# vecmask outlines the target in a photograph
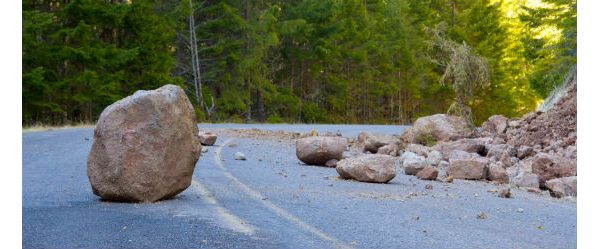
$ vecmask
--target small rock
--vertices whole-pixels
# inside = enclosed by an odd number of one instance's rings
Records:
[[[202,147],[201,152],[203,153],[207,153],[208,152],[208,148],[206,147]]]
[[[402,156],[401,161],[402,159],[402,166],[406,175],[416,175],[416,174],[427,166],[427,162],[423,156],[419,156],[412,152],[405,152]]]
[[[240,152],[236,152],[234,156],[234,159],[237,160],[246,160],[246,158],[244,154]]]
[[[508,183],[509,179],[505,169],[500,165],[498,163],[494,163],[488,167],[488,175],[487,179],[498,183]]]
[[[210,146],[214,145],[217,139],[217,137],[215,134],[208,132],[201,132],[198,134],[201,144],[206,146]]]
[[[406,147],[406,151],[412,152],[420,156],[427,156],[428,154],[431,150],[431,148],[420,144],[410,144]]]
[[[397,144],[393,143],[389,144],[388,144],[381,147],[377,150],[377,154],[381,154],[393,156],[398,156],[399,154],[399,148]]]
[[[482,212],[478,214],[477,218],[480,219],[487,219],[487,215],[483,212]]]
[[[419,179],[426,180],[433,180],[437,179],[438,174],[438,170],[435,167],[428,165],[417,173],[416,175]]]
[[[490,117],[489,116],[488,120],[483,123],[482,128],[485,131],[490,132],[494,134],[501,134],[505,132],[509,124],[508,123],[508,119],[505,117],[501,115],[494,115]]]
[[[498,194],[499,197],[504,198],[509,198],[511,197],[511,193],[510,188],[504,188],[500,189],[500,190]]]
[[[522,208],[518,208],[516,211],[519,213],[523,213],[524,211],[524,209]]]
[[[431,190],[432,188],[433,190],[433,186],[431,184],[427,184],[426,186],[425,184],[425,189]]]
[[[450,176],[448,176],[445,180],[446,182],[451,183],[453,182],[454,178],[451,174]]]

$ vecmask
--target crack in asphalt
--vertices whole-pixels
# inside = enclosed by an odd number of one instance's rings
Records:
[[[221,152],[223,145],[214,151],[214,156],[213,158],[215,163],[225,176],[231,180],[236,184],[249,196],[253,198],[276,214],[278,216],[286,220],[301,229],[320,238],[321,239],[329,242],[337,248],[353,248],[346,245],[337,239],[331,236],[303,221],[299,218],[290,213],[284,209],[276,205],[263,196],[261,193],[251,188],[242,182],[225,168],[221,160]],[[229,138],[222,143],[225,145],[229,143],[235,139]]]

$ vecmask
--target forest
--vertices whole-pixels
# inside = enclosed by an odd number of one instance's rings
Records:
[[[195,106],[198,122],[341,123],[387,124],[409,124],[419,117],[436,113],[456,112],[457,107],[467,107],[477,124],[495,114],[515,117],[533,110],[545,96],[557,86],[576,63],[577,17],[575,0],[257,0],[23,0],[22,8],[22,125],[48,124],[53,125],[94,122],[106,106],[141,89],[154,89],[168,83],[182,86]]]

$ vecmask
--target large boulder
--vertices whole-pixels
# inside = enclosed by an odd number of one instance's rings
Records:
[[[541,187],[545,186],[545,182],[552,179],[576,175],[576,161],[572,159],[564,158],[556,155],[543,153],[539,153],[534,156],[532,162],[532,172],[539,176],[539,182]]]
[[[428,164],[425,158],[414,153],[410,152],[405,152],[401,157],[401,164],[403,168],[406,175],[415,175],[420,171],[425,168]]]
[[[341,177],[347,179],[352,179],[363,182],[387,183],[388,182],[395,177],[396,173],[395,161],[394,157],[388,155],[374,154],[370,155],[366,154],[358,157],[342,159],[337,163],[336,170]]]
[[[464,153],[453,153],[449,160],[449,166],[446,172],[446,176],[451,176],[456,179],[471,179],[475,180],[480,179],[484,179],[487,177],[489,160],[474,153],[462,154]],[[453,156],[456,154],[458,156]]]
[[[460,117],[443,114],[437,114],[435,115],[418,118],[411,127],[406,129],[401,136],[401,140],[406,144],[414,143],[425,144],[431,139],[437,141],[448,141],[463,138],[470,134],[470,130],[464,120]]]
[[[104,109],[100,116],[94,131],[94,139],[87,163],[87,173],[94,194],[108,200],[140,202],[152,202],[171,197],[181,192],[190,186],[195,165],[200,155],[201,147],[198,137],[198,129],[194,110],[184,91],[179,87],[172,85],[166,85],[155,90],[147,91],[138,91],[134,94],[116,102]]]
[[[550,191],[552,196],[560,198],[566,196],[577,196],[577,176],[571,176],[569,177],[557,178],[550,180],[546,181],[545,185]]]
[[[299,160],[309,165],[325,165],[329,160],[334,159],[339,160],[343,158],[343,153],[347,147],[347,139],[342,137],[328,137],[310,136],[312,137],[301,138],[296,141],[296,154]]]

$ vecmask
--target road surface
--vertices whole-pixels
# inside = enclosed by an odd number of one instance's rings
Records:
[[[104,202],[92,193],[86,174],[86,159],[92,143],[93,130],[89,128],[23,133],[23,196],[23,248],[576,248],[576,202],[513,189],[514,198],[503,199],[488,191],[499,187],[483,182],[455,180],[453,184],[418,180],[413,176],[405,176],[400,169],[398,175],[388,184],[363,183],[338,179],[335,169],[302,165],[296,158],[293,143],[287,140],[222,137],[198,160],[191,187],[172,199],[150,204],[139,204]],[[319,131],[341,131],[344,136],[354,137],[360,130],[398,134],[403,127],[395,126],[316,126]],[[258,128],[306,132],[315,127],[308,125],[264,125],[202,124],[201,128]],[[244,152],[248,160],[238,161],[233,159],[234,152]],[[486,219],[476,218],[482,211],[487,215]],[[424,187],[428,184],[434,186],[430,191]]]

